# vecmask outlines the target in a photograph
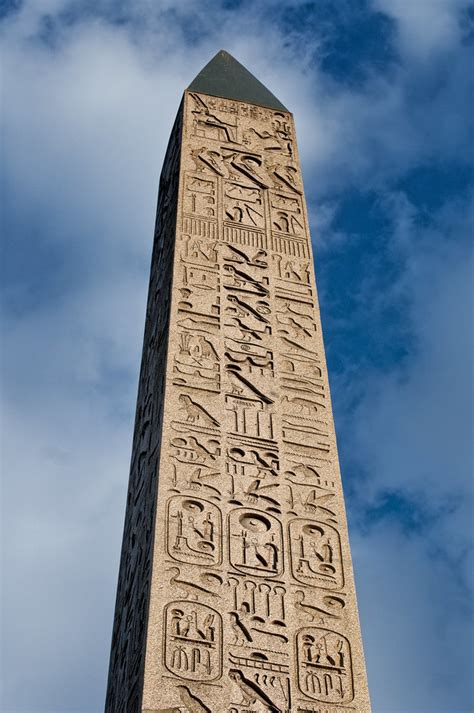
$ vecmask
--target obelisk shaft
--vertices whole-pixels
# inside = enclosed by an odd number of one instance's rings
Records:
[[[186,90],[181,122],[178,118],[160,194],[126,522],[106,711],[195,711],[333,713],[370,710],[312,258],[310,237],[292,115],[286,111]]]

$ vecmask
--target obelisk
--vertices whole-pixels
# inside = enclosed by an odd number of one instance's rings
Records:
[[[107,713],[221,712],[366,713],[370,708],[313,265],[310,235],[292,114],[259,81],[226,52],[220,51],[185,91],[166,154],[160,185],[131,467],[114,625],[106,708]]]

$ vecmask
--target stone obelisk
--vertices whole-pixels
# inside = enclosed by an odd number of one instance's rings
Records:
[[[185,91],[172,134],[161,175],[129,487],[113,634],[106,713],[221,713],[283,712],[288,713],[367,713],[370,709],[314,273],[310,236],[292,114],[254,77],[225,51],[219,52]]]

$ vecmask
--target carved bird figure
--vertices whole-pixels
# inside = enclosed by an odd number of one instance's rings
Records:
[[[258,686],[250,680],[244,677],[241,671],[237,669],[230,669],[229,676],[236,684],[239,688],[242,694],[242,704],[247,706],[255,704],[257,701],[264,705],[266,710],[272,713],[279,713],[279,709],[274,704],[264,691]]]
[[[198,342],[199,346],[202,357],[207,359],[211,358],[217,361],[219,360],[219,357],[211,342],[202,336],[198,336]]]
[[[290,409],[292,405],[295,408],[300,408],[302,414],[310,415],[318,412],[319,409],[325,409],[325,405],[312,400],[301,397],[296,397],[290,398],[286,395],[282,397],[282,402],[288,402]]]
[[[208,457],[213,460],[217,459],[216,458],[216,454],[203,446],[194,436],[190,436],[188,440],[190,446],[195,452],[198,458],[206,459]]]
[[[187,420],[192,423],[201,419],[207,425],[219,426],[219,422],[206,411],[205,409],[195,402],[186,394],[181,394],[178,401],[182,404],[182,408],[186,411]]]
[[[236,317],[232,317],[232,323],[229,324],[229,326],[235,326],[240,332],[239,338],[244,342],[250,342],[252,337],[257,341],[261,341],[263,339],[257,331],[252,329],[244,323],[240,319]]]
[[[177,687],[181,701],[185,705],[187,710],[190,713],[212,713],[211,709],[206,706],[198,697],[191,693],[190,689],[184,685],[178,685]]]
[[[312,336],[312,332],[308,329],[302,324],[296,320],[291,316],[281,319],[277,314],[277,321],[285,328],[278,331],[282,333],[293,334],[297,337],[303,338]]]
[[[244,643],[252,641],[252,637],[246,626],[242,623],[238,614],[234,612],[230,612],[231,626],[235,639],[234,643],[240,645]]]

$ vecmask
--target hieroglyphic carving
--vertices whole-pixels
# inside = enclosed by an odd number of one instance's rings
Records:
[[[184,592],[186,596],[192,599],[201,598],[204,594],[214,598],[219,598],[218,588],[222,583],[222,577],[217,573],[210,571],[200,572],[198,580],[185,579],[179,567],[172,567],[165,570],[173,575],[170,578],[170,584],[175,586]]]
[[[288,683],[288,679],[283,676],[274,675],[270,676],[257,672],[251,671],[251,677],[247,677],[243,671],[232,667],[229,672],[229,678],[235,685],[235,689],[241,697],[237,703],[232,702],[230,710],[239,713],[243,713],[249,710],[256,710],[253,706],[258,705],[260,710],[264,710],[274,713],[278,713],[281,711],[288,711],[289,688]]]
[[[289,113],[193,92],[185,93],[182,159],[179,170],[178,206],[166,192],[160,198],[160,211],[172,228],[171,234],[157,221],[160,250],[154,255],[132,466],[134,474],[126,527],[131,546],[140,535],[147,548],[123,550],[121,575],[127,583],[120,604],[128,597],[141,614],[129,609],[114,630],[114,665],[106,713],[137,713],[144,710],[248,713],[275,712],[338,713],[350,710],[369,713],[363,677],[345,524],[306,213],[292,119]],[[149,560],[153,533],[154,561]],[[142,657],[147,633],[146,663]],[[136,580],[129,573],[143,571]]]
[[[220,453],[220,448],[219,441],[212,437],[202,436],[198,437],[193,435],[187,436],[186,435],[173,437],[170,443],[171,447],[170,451],[172,459],[185,463],[197,464],[201,466],[208,466],[216,461]]]
[[[273,415],[269,412],[263,399],[253,398],[247,398],[241,393],[245,390],[239,384],[247,385],[246,380],[236,371],[231,372],[235,380],[231,382],[236,392],[235,395],[231,394],[226,394],[226,408],[233,413],[233,421],[231,427],[232,432],[263,439],[273,439],[274,434],[273,419]]]
[[[237,646],[250,646],[261,651],[284,652],[289,640],[289,634],[286,621],[286,607],[285,600],[287,592],[283,584],[258,581],[247,579],[240,579],[236,576],[232,576],[226,581],[232,592],[232,603],[233,609],[229,612],[230,624],[234,637],[232,643]]]
[[[168,536],[167,540],[169,556],[177,561],[200,564],[214,565],[220,563],[222,554],[222,527],[220,510],[215,504],[200,498],[190,498],[186,496],[174,496],[168,501],[167,520]]]
[[[178,311],[180,315],[187,314],[198,314],[217,319],[220,312],[220,308],[218,291],[219,283],[219,275],[214,269],[206,267],[202,265],[191,265],[186,263],[182,265],[182,274],[181,285],[179,289],[182,298],[178,304]]]
[[[202,334],[198,334],[183,328],[179,333],[179,346],[178,351],[174,356],[173,373],[174,377],[173,384],[185,386],[195,389],[220,393],[221,379],[220,358],[213,339]]]
[[[316,423],[306,424],[302,417],[283,416],[283,440],[291,449],[287,453],[308,455],[315,454],[313,456],[329,454],[331,446],[328,438],[329,434],[327,421],[318,419]]]
[[[336,619],[340,619],[346,603],[343,596],[335,594],[324,594],[318,593],[320,597],[316,598],[314,590],[309,593],[302,590],[296,590],[295,595],[295,609],[300,612],[312,622],[317,622],[325,625],[327,620]]]
[[[308,245],[305,240],[299,239],[295,236],[290,236],[284,233],[279,233],[273,232],[271,238],[271,244],[274,251],[290,257],[299,258],[309,258],[310,256]]]
[[[258,228],[263,229],[265,224],[264,209],[261,189],[254,186],[250,186],[239,183],[226,181],[224,184],[224,215],[226,220],[253,228]]]
[[[282,528],[280,522],[270,514],[244,508],[238,508],[231,511],[228,518],[229,542],[229,555],[230,563],[236,570],[250,575],[262,577],[274,577],[280,575],[283,571],[283,547]]]
[[[181,247],[180,254],[181,260],[192,264],[211,265],[216,265],[218,261],[218,255],[217,251],[218,245],[217,241],[211,242],[183,233],[180,237],[180,243]]]
[[[353,683],[350,645],[346,637],[334,631],[312,627],[307,627],[297,632],[296,643],[298,662],[298,684],[301,691],[308,697],[322,702],[342,704],[353,700]]]
[[[266,235],[261,231],[253,229],[237,227],[235,224],[225,223],[223,230],[223,238],[224,242],[244,246],[255,249],[266,250],[268,243]]]
[[[183,210],[187,215],[213,218],[217,217],[217,183],[214,177],[210,176],[205,179],[196,174],[190,173],[186,173],[185,186],[183,201]]]
[[[290,234],[296,236],[302,236],[304,233],[304,220],[302,206],[300,197],[293,194],[271,192],[270,197],[271,218],[272,224],[272,230],[281,233]]]
[[[171,673],[188,680],[211,681],[220,677],[222,672],[222,620],[220,615],[217,611],[206,605],[186,600],[170,602],[165,608],[164,636],[163,641],[163,654],[165,666]]]
[[[343,586],[344,580],[342,565],[342,559],[339,533],[333,526],[313,520],[295,519],[290,521],[289,528],[290,551],[292,574],[296,580],[309,586],[315,586],[325,589],[338,589]]]
[[[213,713],[210,707],[204,703],[202,698],[195,695],[188,686],[181,684],[176,686],[176,690],[178,691],[180,703],[184,705],[188,711],[192,711],[194,713]],[[176,713],[177,709],[173,708],[174,709],[168,709],[169,713]],[[166,713],[166,711],[160,711],[160,713]]]
[[[227,339],[225,343],[226,348],[225,355],[227,366],[229,370],[234,370],[238,369],[249,378],[253,376],[274,378],[274,363],[273,352],[264,346],[249,343],[233,339]]]
[[[199,171],[185,173],[183,199],[183,230],[185,234],[206,239],[217,239],[217,181],[213,175],[202,176]]]

